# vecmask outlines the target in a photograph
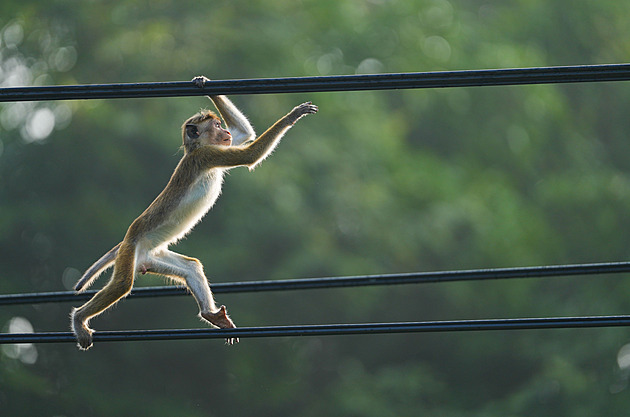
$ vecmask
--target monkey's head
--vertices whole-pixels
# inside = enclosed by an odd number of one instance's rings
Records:
[[[232,142],[232,137],[229,131],[223,128],[221,124],[221,119],[213,112],[209,110],[203,110],[186,120],[182,126],[183,146],[186,154],[202,146],[214,145],[217,146],[230,146]]]

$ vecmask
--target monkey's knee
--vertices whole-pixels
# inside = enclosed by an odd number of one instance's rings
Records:
[[[83,316],[80,309],[74,308],[71,314],[71,328],[76,338],[78,347],[82,350],[87,350],[92,346],[93,336],[93,330],[87,326],[87,320]]]
[[[199,259],[191,257],[185,257],[185,259],[188,263],[187,267],[191,269],[198,275],[204,275],[203,265]]]

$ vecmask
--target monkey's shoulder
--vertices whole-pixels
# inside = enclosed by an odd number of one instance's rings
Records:
[[[174,171],[167,187],[173,188],[186,189],[200,182],[212,182],[213,180],[222,178],[224,170],[214,165],[208,163],[201,160],[201,154],[197,153],[199,150],[194,151],[185,155],[180,161]]]
[[[220,166],[226,154],[230,154],[234,149],[236,147],[213,145],[212,143],[207,145],[201,146],[186,154],[182,159],[181,163],[190,167],[198,167],[202,169],[206,169]]]

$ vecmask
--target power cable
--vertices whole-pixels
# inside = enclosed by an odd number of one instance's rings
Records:
[[[201,90],[190,82],[177,82],[18,87],[0,89],[0,102],[25,101],[186,96],[225,94],[255,94],[345,91],[514,85],[615,81],[630,81],[630,64],[598,65],[454,71],[389,74],[209,81]],[[598,316],[592,317],[535,318],[396,323],[289,326],[227,329],[199,329],[112,331],[95,333],[94,341],[149,340],[299,336],[488,330],[504,330],[630,326],[630,316]],[[245,282],[214,284],[212,288],[215,293],[306,289],[377,285],[383,285],[474,280],[584,275],[630,272],[630,264],[626,262],[611,263],[417,273]],[[0,295],[0,304],[15,304],[72,301],[90,298],[96,291],[78,294],[66,292]],[[34,343],[75,342],[73,333],[0,334],[0,343]],[[186,289],[174,287],[137,288],[129,297],[149,297],[186,294]]]
[[[630,315],[617,316],[559,317],[551,318],[523,318],[446,321],[380,323],[368,324],[346,324],[258,327],[227,329],[193,329],[102,331],[94,332],[94,342],[117,341],[134,341],[231,338],[270,337],[320,336],[335,335],[352,335],[404,333],[452,332],[467,331],[516,330],[590,328],[630,326]],[[16,333],[0,334],[0,344],[76,342],[73,334],[69,332],[52,332],[50,333]]]
[[[23,101],[135,98],[194,96],[224,94],[263,94],[375,90],[432,88],[513,85],[615,81],[630,81],[630,64],[609,64],[605,65],[590,65],[453,71],[326,76],[279,78],[221,80],[208,81],[202,90],[189,81],[177,82],[133,83],[54,86],[13,87],[0,89],[0,102]]]
[[[630,262],[616,262],[612,263],[600,263],[542,266],[485,269],[406,273],[374,275],[278,280],[268,281],[252,281],[210,284],[214,294],[272,291],[301,290],[367,286],[435,283],[461,281],[534,278],[587,275],[623,273],[630,272]],[[37,303],[56,302],[83,301],[91,298],[98,291],[92,290],[80,294],[70,291],[0,295],[0,305],[33,304]],[[176,296],[189,294],[183,287],[165,286],[161,287],[135,288],[127,298],[140,298],[164,296]]]

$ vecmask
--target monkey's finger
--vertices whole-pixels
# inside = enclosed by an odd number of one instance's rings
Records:
[[[191,80],[198,88],[202,88],[204,87],[206,82],[209,81],[210,81],[210,79],[204,76],[196,76]]]
[[[318,106],[317,106],[313,104],[309,100],[309,102],[302,103],[302,104],[296,107],[300,109],[309,113],[314,113],[318,111]]]

